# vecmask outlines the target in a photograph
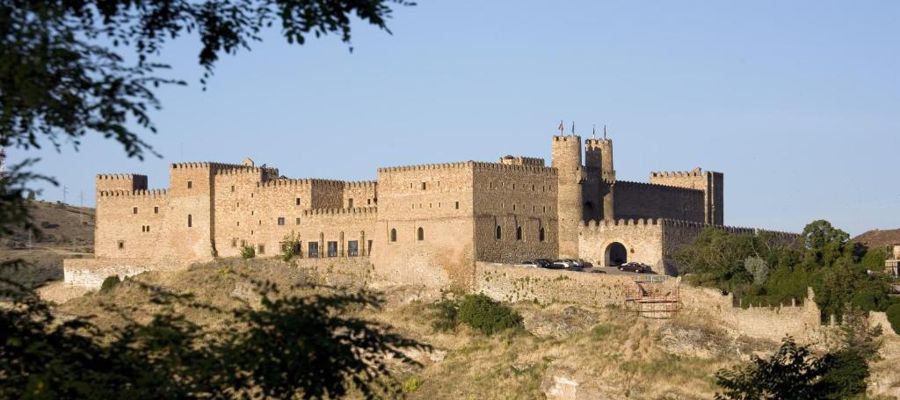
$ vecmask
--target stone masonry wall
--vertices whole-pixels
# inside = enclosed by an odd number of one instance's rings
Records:
[[[663,172],[652,172],[650,175],[650,183],[654,184],[686,188],[700,190],[704,193],[704,204],[705,222],[709,224],[720,225],[724,225],[724,177],[722,173],[718,172],[704,171],[698,167],[691,171]]]
[[[611,266],[608,256],[611,244],[620,243],[626,248],[627,262],[640,262],[651,266],[654,272],[661,273],[665,271],[663,262],[662,243],[662,229],[657,220],[650,219],[626,220],[621,219],[614,221],[591,221],[584,225],[579,236],[580,244],[581,258],[589,261],[598,266]]]
[[[668,186],[624,181],[616,181],[615,186],[614,198],[615,215],[617,219],[664,218],[699,222],[703,223],[705,219],[704,204],[704,195],[702,191]]]
[[[556,174],[554,169],[539,166],[494,164],[490,163],[474,163],[474,204],[476,259],[481,261],[514,263],[536,258],[556,258],[558,249],[557,236],[558,228],[556,210],[557,205]]]
[[[476,262],[474,291],[488,296],[499,301],[515,302],[522,301],[537,301],[544,304],[558,302],[579,304],[592,307],[602,307],[610,305],[623,305],[627,294],[636,287],[632,276],[597,274],[560,270],[552,270],[496,263]]]

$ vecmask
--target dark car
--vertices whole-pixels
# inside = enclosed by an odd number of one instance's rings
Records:
[[[593,264],[587,261],[583,260],[579,260],[579,263],[580,261],[582,267],[586,269],[591,268],[593,268]]]
[[[552,264],[552,262],[548,259],[537,259],[533,261],[539,266],[543,268],[546,268]]]
[[[560,261],[555,261],[543,268],[552,269],[566,269],[570,267],[570,265]]]
[[[629,262],[619,266],[618,269],[621,271],[641,273],[645,273],[650,271],[650,267],[645,264],[634,262]]]

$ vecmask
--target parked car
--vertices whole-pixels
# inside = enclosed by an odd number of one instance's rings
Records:
[[[634,262],[629,262],[619,266],[618,269],[621,271],[641,273],[645,273],[650,271],[650,267],[645,264]]]
[[[549,265],[544,268],[551,269],[566,269],[570,267],[571,266],[566,263],[561,261],[554,261]]]
[[[576,264],[572,261],[574,260],[563,259],[559,259],[561,260],[557,260],[553,261],[553,264],[558,264],[563,268],[567,268],[571,266],[573,266]]]
[[[529,261],[524,261],[519,264],[527,267],[538,268],[542,266],[536,261],[533,261],[527,260]]]
[[[587,261],[583,260],[579,260],[583,268],[593,268],[593,264]]]
[[[546,268],[552,264],[552,261],[548,259],[538,259],[534,260],[540,267],[545,268]]]
[[[581,266],[577,264],[574,264],[570,266],[565,269],[569,271],[574,271],[579,272],[584,270],[585,269]]]

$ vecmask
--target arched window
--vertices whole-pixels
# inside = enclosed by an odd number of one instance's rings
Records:
[[[516,229],[516,240],[522,240],[523,235],[522,232],[522,228],[521,226],[517,226]]]
[[[421,241],[424,240],[424,229],[421,227],[420,226],[417,230],[417,240]]]
[[[390,234],[390,241],[392,242],[396,242],[397,238],[397,236],[396,229],[391,229]]]
[[[188,227],[192,227],[192,216],[193,215],[189,214],[187,220],[187,225]]]
[[[499,241],[502,237],[502,230],[501,226],[497,225],[496,228],[495,238]]]
[[[543,227],[542,226],[539,230],[539,241],[544,242],[545,240],[545,231]]]

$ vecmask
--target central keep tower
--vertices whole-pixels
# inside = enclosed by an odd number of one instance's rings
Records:
[[[578,258],[579,254],[578,235],[579,229],[583,222],[584,209],[583,204],[583,190],[584,176],[582,160],[581,137],[576,135],[553,136],[552,151],[552,167],[557,169],[558,177],[557,205],[559,258]]]

